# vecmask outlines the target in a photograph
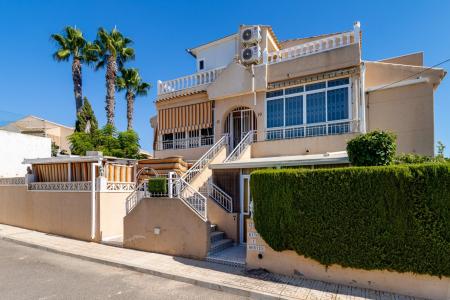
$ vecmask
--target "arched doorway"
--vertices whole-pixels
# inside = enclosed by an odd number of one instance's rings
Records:
[[[229,144],[232,150],[234,149],[246,134],[250,131],[256,130],[257,126],[255,113],[251,108],[241,106],[234,109],[229,113],[225,120],[224,127],[224,133],[229,134]]]

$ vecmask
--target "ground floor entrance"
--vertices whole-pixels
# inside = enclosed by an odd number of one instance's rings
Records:
[[[224,128],[224,133],[229,134],[229,144],[231,149],[234,149],[248,132],[256,129],[256,119],[255,114],[253,110],[247,107],[239,107],[231,111],[227,117],[225,121]]]

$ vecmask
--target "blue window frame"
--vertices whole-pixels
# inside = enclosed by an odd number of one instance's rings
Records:
[[[332,80],[328,81],[328,87],[334,87],[342,85],[346,85],[349,84],[349,78],[339,78],[341,79]]]
[[[310,91],[320,89],[322,89],[326,87],[326,83],[324,82],[321,82],[317,83],[306,85],[306,91]]]
[[[269,128],[278,127],[282,127],[284,124],[284,99],[282,98],[280,99],[267,101],[267,127]]]
[[[327,117],[328,121],[348,119],[349,112],[348,107],[349,103],[348,98],[348,88],[338,88],[340,89],[335,89],[327,91]]]
[[[274,91],[271,91],[266,93],[266,98],[271,98],[276,97],[283,96],[283,90],[278,90]]]
[[[299,125],[303,124],[303,96],[296,96],[292,97],[287,97],[285,100],[285,126],[290,126]]]
[[[307,122],[308,124],[315,123],[325,122],[326,120],[325,97],[325,92],[318,92],[320,93],[309,94],[306,96],[307,101],[306,106]]]

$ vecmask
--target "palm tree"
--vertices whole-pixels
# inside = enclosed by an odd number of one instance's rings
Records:
[[[89,63],[96,60],[96,56],[93,51],[93,45],[85,40],[81,31],[74,27],[67,26],[64,29],[62,34],[52,34],[51,37],[56,43],[59,48],[54,52],[53,57],[57,62],[68,61],[71,56],[72,58],[72,77],[74,88],[74,92],[76,107],[76,113],[78,114],[81,110],[83,104],[82,91],[82,63]]]
[[[134,68],[123,68],[119,71],[121,72],[121,76],[116,79],[116,85],[118,91],[126,90],[125,96],[127,103],[127,130],[132,130],[133,117],[134,111],[134,103],[136,96],[146,96],[148,91],[152,86],[148,83],[144,82],[140,76],[138,69]]]
[[[96,67],[97,70],[104,67],[106,64],[106,107],[105,107],[107,118],[107,124],[114,126],[115,108],[115,85],[118,67],[122,68],[124,63],[128,60],[134,59],[134,49],[128,46],[132,43],[131,39],[124,37],[115,27],[111,32],[107,32],[104,28],[99,28],[95,43],[98,48],[99,61]]]

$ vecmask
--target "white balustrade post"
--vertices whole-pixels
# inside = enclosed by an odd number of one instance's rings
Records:
[[[168,180],[168,194],[169,198],[173,198],[173,176],[174,172],[169,172],[168,175],[169,175]]]
[[[355,43],[359,43],[360,41],[360,22],[358,21],[354,23],[354,41]]]
[[[266,47],[263,52],[263,62],[264,64],[268,64],[268,51]]]
[[[160,95],[161,94],[161,90],[162,82],[163,81],[159,80],[157,82],[157,94]]]

